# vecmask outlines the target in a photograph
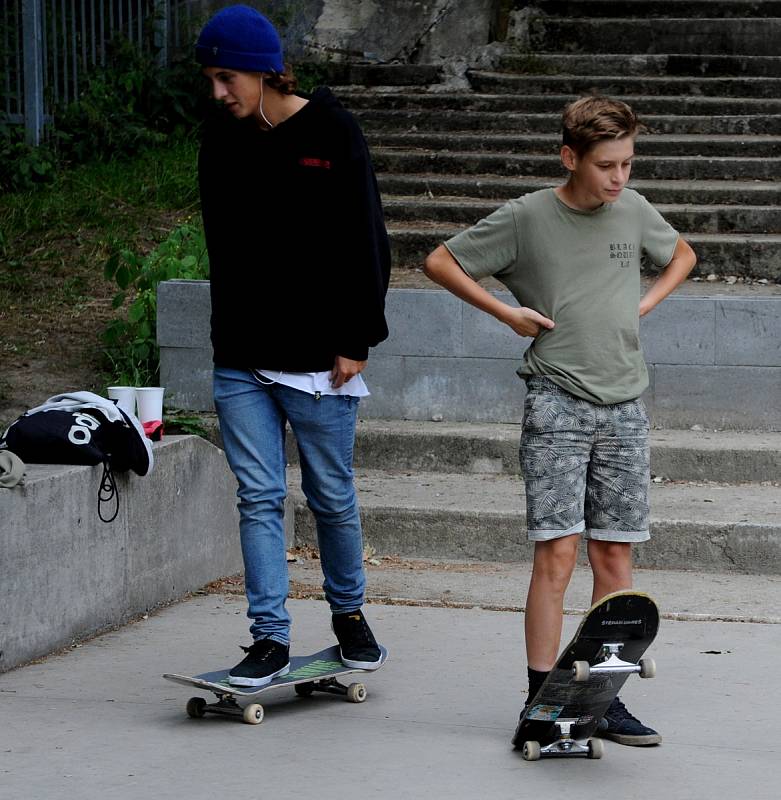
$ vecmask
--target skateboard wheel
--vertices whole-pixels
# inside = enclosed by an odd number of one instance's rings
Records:
[[[307,697],[311,696],[314,690],[314,683],[310,682],[306,682],[304,683],[296,684],[294,688],[296,695],[300,697]]]
[[[242,715],[244,722],[255,725],[259,724],[263,721],[264,715],[264,711],[262,705],[254,703],[245,707]]]
[[[187,701],[186,710],[187,715],[191,718],[201,718],[205,716],[205,711],[206,701],[200,697],[194,697]]]
[[[536,741],[526,741],[523,746],[522,753],[523,759],[527,761],[535,761],[540,759],[541,755],[541,745]]]
[[[587,757],[590,759],[601,759],[604,754],[604,742],[600,739],[593,738],[588,741],[588,752]]]
[[[590,665],[588,661],[574,661],[572,670],[573,680],[576,682],[585,682],[589,680],[590,676]]]
[[[365,701],[367,697],[367,691],[365,685],[361,683],[353,683],[348,686],[347,693],[347,700],[354,703],[361,703]]]
[[[641,678],[654,678],[656,675],[656,666],[655,661],[651,658],[644,658],[639,661],[640,670],[639,674]]]

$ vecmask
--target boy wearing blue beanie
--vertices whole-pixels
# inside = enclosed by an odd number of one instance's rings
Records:
[[[308,96],[295,92],[295,78],[285,65],[280,37],[271,22],[254,9],[239,4],[222,9],[202,28],[195,54],[221,108],[206,121],[199,157],[199,182],[211,275],[211,336],[214,354],[214,398],[228,462],[239,483],[240,532],[253,643],[243,661],[230,671],[229,680],[235,685],[262,686],[289,670],[290,617],[286,609],[288,582],[284,526],[286,487],[285,427],[289,422],[299,448],[303,490],[316,521],[325,592],[344,664],[374,670],[382,663],[381,651],[361,610],[364,599],[363,541],[351,466],[359,398],[369,394],[361,375],[370,349],[389,335],[383,311],[390,270],[389,246],[376,182],[365,141],[356,122],[326,87]]]

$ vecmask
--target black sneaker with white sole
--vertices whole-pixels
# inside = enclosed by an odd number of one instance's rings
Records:
[[[275,677],[287,674],[290,668],[289,657],[289,647],[271,639],[261,639],[255,641],[249,648],[241,647],[247,655],[240,663],[230,670],[228,680],[231,685],[255,687],[263,686],[271,682]]]
[[[661,736],[654,730],[646,726],[631,714],[617,696],[611,704],[600,723],[595,735],[612,740],[624,745],[635,746],[647,746],[659,744],[662,740]]]
[[[382,662],[382,653],[361,610],[351,612],[334,614],[332,618],[332,627],[340,646],[340,656],[343,663],[350,668],[373,670],[380,667]]]

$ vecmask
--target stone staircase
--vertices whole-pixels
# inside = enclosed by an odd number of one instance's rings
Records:
[[[368,137],[384,198],[396,270],[415,269],[439,242],[493,210],[508,198],[559,183],[564,175],[558,159],[560,115],[564,105],[579,95],[595,91],[622,98],[638,110],[649,131],[639,139],[631,186],[645,195],[691,243],[700,258],[695,275],[733,276],[742,282],[781,281],[781,4],[778,0],[673,1],[661,0],[540,0],[534,4],[516,3],[504,52],[492,70],[467,71],[468,89],[420,83],[432,79],[431,68],[417,67],[414,74],[395,67],[370,69],[370,87],[353,85],[339,88],[338,94],[359,119]],[[401,86],[406,73],[416,83]]]

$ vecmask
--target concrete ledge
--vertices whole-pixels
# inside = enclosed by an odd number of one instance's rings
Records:
[[[525,514],[462,511],[451,513],[420,509],[367,507],[362,509],[362,523],[366,545],[381,555],[389,554],[410,558],[442,558],[472,561],[529,562],[533,560],[533,546],[526,538]],[[778,527],[751,524],[698,525],[690,521],[657,520],[652,526],[652,540],[633,546],[634,566],[644,569],[686,569],[710,572],[781,575],[781,539]],[[313,517],[304,503],[296,506],[296,544],[317,547],[317,540]]]
[[[518,475],[518,451],[521,428],[520,424],[454,423],[363,419],[359,423],[356,436],[354,461],[359,470],[380,470],[387,469],[421,472]],[[723,483],[768,482],[777,481],[781,471],[781,433],[767,432],[726,431],[652,430],[650,436],[652,474],[674,481],[706,481]],[[298,454],[291,442],[288,452],[288,463],[298,463]]]
[[[713,428],[781,430],[781,296],[748,297],[723,295],[697,296],[683,294],[671,297],[641,322],[641,335],[652,382],[644,397],[656,427],[687,428],[695,424]],[[516,338],[507,328],[441,290],[392,289],[387,296],[387,315],[391,337],[372,352],[366,375],[373,396],[362,401],[361,417],[422,420],[441,416],[445,421],[520,422],[525,388],[514,372],[529,341]],[[189,410],[212,411],[208,281],[172,281],[161,284],[158,293],[158,339],[161,350],[161,379],[171,404]],[[499,293],[503,299],[510,301],[509,293]]]
[[[497,474],[466,474],[360,470],[355,474],[366,544],[382,555],[390,554],[414,558],[442,558],[475,561],[522,562],[532,560],[533,547],[527,540],[523,482],[516,477]],[[712,572],[781,575],[781,506],[776,485],[749,485],[736,486],[707,483],[670,483],[651,486],[651,540],[633,547],[635,565],[642,568],[699,570]],[[314,520],[298,489],[290,488],[296,507],[296,544],[316,545]],[[289,473],[289,485],[297,488],[300,473],[294,467]]]
[[[102,467],[28,465],[25,485],[0,492],[0,562],[3,568],[0,583],[0,672],[68,645],[71,641],[123,623],[134,615],[178,598],[218,577],[242,571],[236,504],[236,483],[219,448],[195,436],[168,436],[154,446],[155,468],[151,475],[143,478],[127,473],[116,475],[120,504],[118,516],[111,524],[101,523],[97,511],[97,494]]]

